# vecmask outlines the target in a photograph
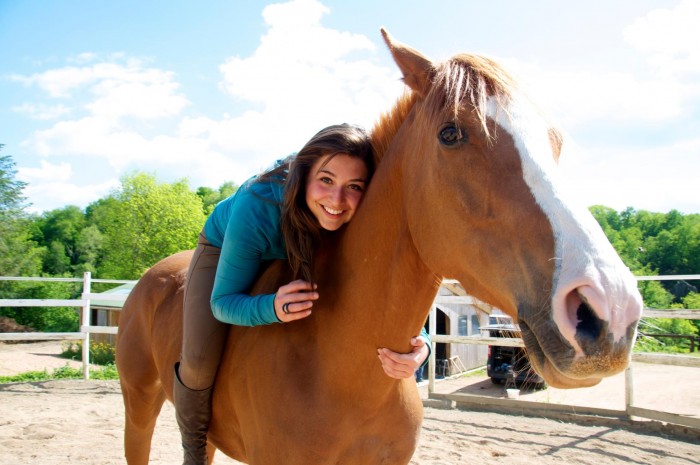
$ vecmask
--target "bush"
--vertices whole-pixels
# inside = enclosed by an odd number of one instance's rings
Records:
[[[109,365],[115,363],[115,348],[113,345],[106,343],[91,342],[89,351],[90,363],[101,365]],[[62,357],[74,360],[82,361],[82,341],[65,343],[61,355]]]

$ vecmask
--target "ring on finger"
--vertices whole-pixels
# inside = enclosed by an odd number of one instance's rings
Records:
[[[288,307],[290,304],[290,302],[286,302],[282,307],[282,309],[283,313],[288,314],[290,313],[290,311]]]

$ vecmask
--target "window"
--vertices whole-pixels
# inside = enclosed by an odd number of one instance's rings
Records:
[[[459,316],[458,319],[458,335],[461,336],[467,336],[469,335],[468,328],[469,317],[467,316]]]
[[[474,313],[476,314],[471,315],[472,330],[472,334],[479,334],[480,332],[480,324],[479,317],[478,313]]]

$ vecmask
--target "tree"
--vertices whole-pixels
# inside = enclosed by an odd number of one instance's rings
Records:
[[[170,184],[157,182],[154,176],[141,173],[136,173],[122,178],[120,187],[111,194],[110,198],[89,207],[90,215],[103,234],[103,259],[97,273],[104,278],[136,279],[148,268],[163,258],[174,253],[194,247],[205,220],[201,199],[189,189],[187,182],[183,180]]]
[[[93,224],[81,230],[77,237],[75,245],[78,257],[78,260],[74,267],[74,272],[79,275],[88,271],[95,274],[102,255],[102,245],[104,241],[104,237],[97,226]]]
[[[22,192],[27,184],[16,179],[15,163],[10,156],[0,156],[0,275],[7,276],[35,275],[40,272],[41,261],[44,251],[30,238],[28,217],[23,210],[27,204]],[[0,144],[0,150],[4,146]]]
[[[89,268],[95,266],[95,260],[99,255],[99,250],[95,250],[95,246],[99,246],[100,242],[93,242],[89,251],[90,257],[82,257],[80,253],[85,251],[85,244],[79,244],[80,240],[84,241],[87,224],[86,214],[77,206],[67,206],[62,208],[43,213],[35,222],[35,238],[38,243],[48,249],[43,265],[44,273],[55,276],[79,274],[86,270],[84,264],[90,262]],[[100,232],[94,226],[93,231]]]
[[[196,194],[202,199],[204,215],[209,216],[216,205],[221,201],[227,198],[237,191],[238,187],[235,183],[229,181],[224,183],[216,190],[206,187],[198,187]]]

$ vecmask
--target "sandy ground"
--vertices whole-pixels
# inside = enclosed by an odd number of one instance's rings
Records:
[[[419,445],[410,464],[416,465],[477,464],[539,465],[584,464],[606,465],[621,464],[700,464],[700,434],[667,427],[625,422],[571,423],[540,418],[484,412],[472,412],[453,409],[445,410],[427,407]],[[0,463],[41,465],[88,464],[115,465],[124,463],[122,447],[123,407],[118,381],[51,381],[36,383],[20,383],[0,385]],[[34,369],[63,367],[67,361],[56,357],[60,342],[24,344],[0,344],[0,376]],[[178,433],[172,406],[167,402],[159,418],[153,442],[151,465],[179,463]],[[482,394],[503,396],[503,388],[494,386],[482,378],[438,382],[440,390],[478,391]],[[657,376],[651,390],[658,402],[690,415],[700,414],[682,410],[683,399],[661,393],[673,384]],[[587,403],[593,400],[617,403],[618,393],[600,391],[574,390],[566,391],[567,401]],[[550,388],[536,393],[523,393],[521,398],[533,400],[535,396],[548,396],[549,401],[559,402],[560,393]],[[699,382],[690,382],[684,395],[697,403]],[[642,395],[645,370],[634,369],[640,385],[635,380],[636,398]],[[220,465],[239,463],[219,454],[213,464]],[[616,384],[613,378],[605,389],[609,391]]]

